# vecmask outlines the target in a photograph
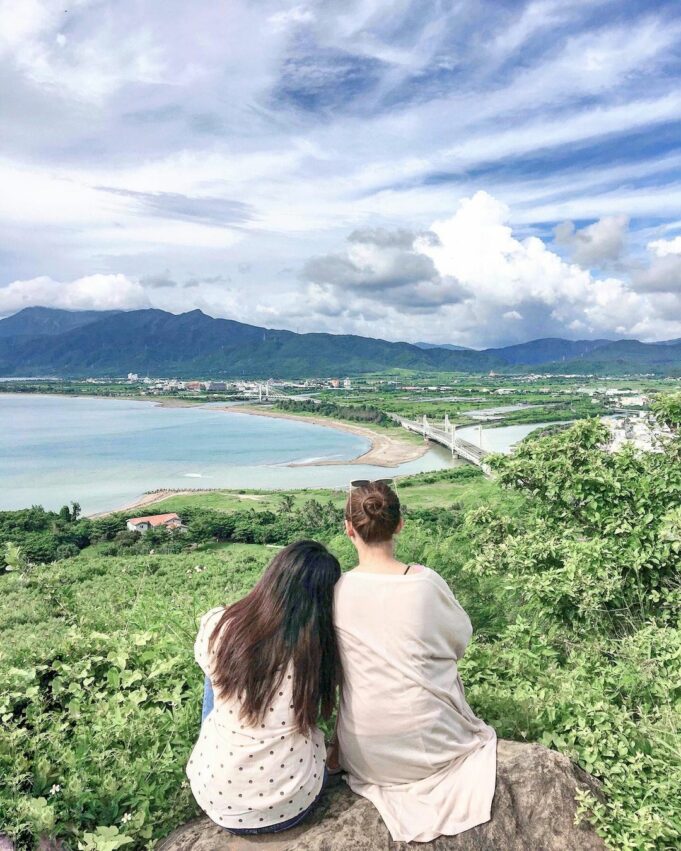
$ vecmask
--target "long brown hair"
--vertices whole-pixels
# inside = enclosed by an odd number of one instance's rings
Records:
[[[348,496],[345,509],[345,518],[349,521],[360,538],[367,544],[371,544],[389,541],[397,530],[401,517],[401,510],[399,498],[393,489],[383,481],[374,481],[363,484],[353,489]]]
[[[319,715],[328,720],[334,708],[337,689],[341,687],[342,673],[333,620],[333,591],[341,572],[339,562],[321,543],[303,539],[283,548],[271,561],[260,580],[248,595],[225,610],[209,640],[209,649],[215,648],[213,684],[222,698],[235,697],[241,701],[241,717],[253,726],[262,723],[291,661],[294,716],[298,730],[304,734],[316,725]]]

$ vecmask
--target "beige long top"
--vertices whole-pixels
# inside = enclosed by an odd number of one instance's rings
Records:
[[[386,575],[352,571],[343,575],[335,589],[335,618],[343,663],[345,681],[338,721],[339,755],[351,789],[374,803],[395,841],[429,841],[440,835],[454,835],[489,820],[496,779],[496,736],[494,730],[476,717],[466,701],[457,665],[472,635],[471,622],[445,582],[436,572],[426,568],[406,575]]]
[[[325,750],[323,733],[317,728],[308,736],[303,736],[296,729],[292,706],[292,674],[290,669],[285,675],[274,701],[261,726],[251,727],[239,718],[240,704],[236,699],[224,700],[215,692],[213,709],[203,722],[198,740],[191,754],[186,770],[194,797],[201,808],[216,823],[227,828],[248,828],[268,826],[289,820],[309,807],[321,790],[324,772]],[[223,612],[223,607],[217,607],[202,617],[195,645],[195,659],[209,679],[212,668],[208,641]]]

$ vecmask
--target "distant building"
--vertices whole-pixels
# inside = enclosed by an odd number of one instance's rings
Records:
[[[648,397],[644,395],[629,395],[620,397],[619,401],[621,405],[626,406],[642,407],[647,405],[649,401]]]
[[[185,383],[186,389],[193,392],[200,392],[203,388],[203,383],[198,381],[190,381]]]
[[[336,378],[329,380],[329,383],[332,388],[337,389],[340,387],[340,380]]]
[[[127,380],[133,382],[138,381],[138,375],[139,374],[130,372],[127,376]]]
[[[352,383],[350,378],[346,377],[343,382],[343,385],[344,389],[351,389],[352,387]]]
[[[152,528],[164,527],[168,529],[182,529],[186,528],[182,523],[180,517],[175,513],[168,513],[166,514],[155,515],[149,516],[132,518],[127,521],[127,528],[131,531],[135,531],[143,533]]]

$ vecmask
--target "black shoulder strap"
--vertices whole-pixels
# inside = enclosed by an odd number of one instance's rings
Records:
[[[408,572],[411,566],[412,565],[408,565],[405,570],[403,575],[406,575]]]

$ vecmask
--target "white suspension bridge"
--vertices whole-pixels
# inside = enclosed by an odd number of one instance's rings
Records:
[[[254,383],[250,388],[250,394],[257,396],[259,402],[268,402],[274,400],[282,400],[293,398],[281,392],[269,382],[263,383]]]
[[[464,459],[486,470],[484,459],[488,452],[482,448],[482,426],[478,424],[478,445],[457,435],[457,427],[449,421],[449,417],[446,413],[443,425],[430,424],[426,415],[416,421],[400,417],[395,418],[406,430],[423,435],[424,439],[433,441],[442,445],[451,450],[452,454]]]
[[[412,420],[396,415],[391,415],[394,420],[407,430],[423,435],[424,439],[433,441],[450,449],[452,454],[481,467],[486,473],[489,469],[483,460],[488,453],[482,446],[482,425],[477,425],[478,443],[476,444],[457,435],[457,426],[449,421],[449,416],[445,413],[444,422],[440,425],[429,422],[426,415],[417,420]],[[294,397],[285,394],[277,389],[269,382],[263,383],[255,383],[250,389],[252,394],[257,396],[259,402],[268,402],[279,399],[306,398],[302,396]]]

